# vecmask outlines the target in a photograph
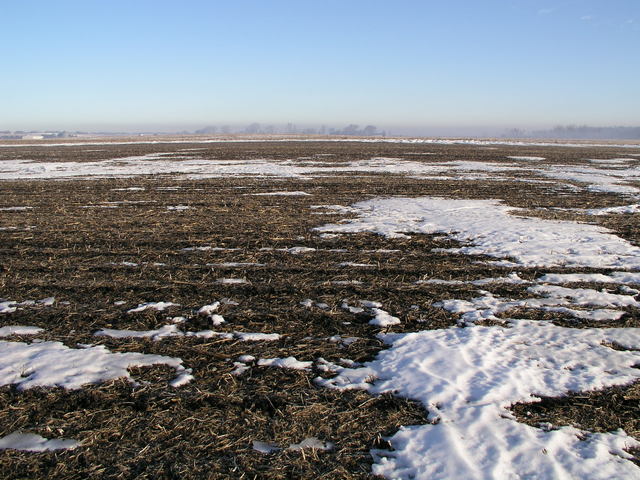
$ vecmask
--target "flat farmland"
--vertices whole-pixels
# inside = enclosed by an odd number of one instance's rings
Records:
[[[343,141],[295,140],[208,141],[152,140],[0,144],[0,477],[15,478],[515,478],[640,478],[640,148],[632,145],[574,145],[480,141]]]

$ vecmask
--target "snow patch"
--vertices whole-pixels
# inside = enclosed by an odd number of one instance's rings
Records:
[[[33,209],[33,207],[27,206],[13,206],[11,207],[4,207],[0,208],[0,211],[24,211],[28,210]]]
[[[387,312],[381,309],[377,308],[373,308],[372,312],[374,316],[369,322],[369,324],[382,328],[383,328],[399,324],[401,323],[400,319],[391,315]]]
[[[173,367],[179,376],[185,371],[181,359],[163,356],[137,353],[112,353],[103,346],[92,346],[80,349],[69,348],[60,342],[43,342],[30,344],[19,342],[0,341],[0,385],[16,385],[19,390],[27,389],[40,386],[49,387],[59,386],[69,389],[77,389],[87,384],[99,383],[122,377],[130,379],[128,368],[135,366],[147,366],[163,364]]]
[[[605,283],[628,284],[640,284],[640,273],[630,272],[613,272],[609,274],[584,274],[580,273],[576,274],[545,274],[538,279],[539,282],[546,283],[560,284],[567,283]]]
[[[241,332],[234,332],[234,336],[238,339],[242,341],[276,341],[281,339],[281,335],[276,333],[263,333]]]
[[[258,366],[278,367],[279,368],[301,370],[310,370],[313,362],[309,361],[299,361],[294,357],[290,356],[285,358],[275,358],[259,359],[257,363]]]
[[[356,204],[359,214],[359,218],[346,220],[345,223],[321,226],[316,231],[347,233],[368,232],[381,234],[391,238],[406,237],[406,233],[445,234],[451,239],[468,244],[462,247],[442,250],[446,252],[474,255],[485,255],[501,258],[513,258],[514,262],[502,260],[501,265],[598,267],[603,268],[640,268],[640,249],[601,227],[573,222],[513,216],[520,211],[495,200],[467,200],[424,197],[415,199],[399,198],[375,199]]]
[[[5,337],[15,335],[34,335],[43,331],[45,331],[42,328],[30,326],[5,326],[0,328],[0,337]]]
[[[263,454],[268,454],[276,452],[282,449],[275,444],[269,442],[255,441],[252,442],[253,450],[257,451]]]
[[[247,279],[243,278],[220,278],[216,280],[217,283],[224,284],[247,284],[249,283]]]
[[[592,320],[615,320],[621,317],[625,312],[610,308],[582,310],[569,308],[569,306],[592,306],[614,307],[637,306],[638,302],[631,296],[611,294],[589,289],[569,289],[544,285],[529,288],[530,292],[542,295],[546,298],[529,298],[517,300],[510,300],[497,297],[489,292],[483,292],[483,296],[467,300],[451,299],[435,302],[433,306],[442,308],[452,313],[461,314],[460,324],[467,325],[486,320],[500,320],[496,315],[518,308],[532,309],[569,314],[576,318]]]
[[[599,216],[611,214],[632,214],[640,212],[640,204],[634,204],[630,205],[625,205],[617,207],[612,207],[593,209],[589,209],[584,212],[589,215]]]
[[[77,448],[81,444],[78,441],[69,439],[47,439],[39,435],[31,433],[14,432],[1,438],[0,439],[0,450],[7,449],[34,452],[40,452],[58,450],[65,450]]]
[[[507,158],[515,160],[534,161],[544,161],[546,157],[532,156],[507,156]]]
[[[178,306],[180,305],[170,302],[149,302],[147,303],[139,304],[138,307],[128,310],[127,313],[135,313],[143,311],[149,309],[153,309],[159,311],[163,311],[168,308],[174,306]]]
[[[336,377],[329,379],[316,378],[318,384],[337,389],[363,389],[375,394],[388,392],[419,401],[428,409],[430,419],[438,424],[404,427],[390,438],[394,451],[373,451],[375,462],[373,473],[392,478],[598,478],[636,478],[640,472],[622,449],[640,444],[622,431],[604,434],[593,434],[569,427],[546,431],[515,422],[507,408],[514,403],[536,401],[539,396],[559,396],[571,391],[591,390],[629,383],[640,378],[640,370],[634,367],[640,360],[640,351],[616,351],[602,344],[615,343],[632,348],[640,347],[640,329],[569,329],[554,326],[545,322],[517,321],[509,328],[479,326],[380,336],[390,347],[361,368],[340,368]]]
[[[308,437],[303,440],[297,444],[292,444],[286,449],[293,451],[301,450],[307,448],[326,451],[334,449],[333,443],[329,442],[324,442],[315,437]]]
[[[311,196],[311,194],[301,191],[277,191],[275,192],[255,193],[251,194],[247,194],[245,195],[258,196]]]

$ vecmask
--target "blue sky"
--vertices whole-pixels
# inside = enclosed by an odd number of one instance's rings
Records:
[[[349,0],[119,1],[4,1],[0,2],[0,39],[2,46],[0,85],[0,129],[190,129],[208,125],[260,123],[312,125],[374,124],[390,129],[404,127],[544,127],[559,124],[640,125],[640,0],[509,1],[487,0],[412,1]]]

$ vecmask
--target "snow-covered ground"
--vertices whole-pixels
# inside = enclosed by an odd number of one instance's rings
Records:
[[[540,274],[533,280],[523,280],[518,274],[465,281],[424,278],[414,288],[432,285],[469,285],[478,289],[475,298],[447,298],[433,305],[459,318],[458,327],[398,334],[390,332],[403,319],[377,299],[361,300],[351,306],[346,300],[339,306],[350,314],[367,316],[370,324],[381,329],[379,337],[390,347],[362,366],[344,358],[339,365],[320,358],[312,361],[290,357],[258,358],[248,354],[237,357],[232,374],[239,377],[254,367],[335,373],[336,377],[317,377],[316,384],[335,389],[363,389],[375,394],[390,392],[423,403],[433,424],[404,427],[390,438],[393,451],[373,450],[374,473],[400,479],[571,478],[640,478],[640,472],[623,449],[640,445],[623,431],[598,434],[567,427],[546,429],[520,424],[507,409],[516,402],[534,402],[540,397],[628,384],[640,377],[640,328],[563,328],[548,322],[511,318],[510,313],[523,308],[558,313],[583,321],[613,321],[639,306],[640,248],[601,227],[582,223],[534,218],[497,200],[468,200],[434,197],[406,198],[373,198],[353,205],[315,205],[305,212],[343,214],[351,218],[315,229],[318,235],[333,239],[362,231],[394,238],[410,238],[412,234],[440,234],[462,245],[438,252],[491,257],[481,260],[494,266],[517,268],[537,267]],[[0,161],[0,179],[59,179],[167,174],[199,178],[230,176],[270,176],[296,178],[328,174],[388,173],[425,178],[514,180],[509,176],[518,171],[534,177],[517,181],[550,182],[563,188],[619,194],[637,201],[640,167],[634,166],[638,158],[589,159],[582,165],[552,165],[542,157],[515,155],[506,162],[429,162],[380,157],[329,166],[307,160],[206,160],[194,153],[182,155],[158,153],[96,162],[34,162],[20,159]],[[0,337],[31,336],[32,342],[0,340],[0,385],[14,385],[21,390],[38,386],[75,389],[121,377],[131,379],[128,367],[163,364],[173,368],[177,377],[169,384],[177,388],[195,379],[192,371],[178,358],[129,352],[111,352],[105,346],[79,345],[75,349],[56,341],[40,341],[43,328],[8,324],[0,328]],[[181,337],[212,338],[240,342],[277,342],[284,337],[277,333],[202,330],[189,331],[187,317],[173,317],[172,323],[149,330],[103,329],[94,332],[96,337],[161,340]],[[50,440],[31,433],[14,432],[0,439],[0,447],[36,451],[77,447],[75,440]],[[253,449],[266,454],[281,449],[330,449],[332,444],[310,437],[288,447],[256,441]],[[54,305],[54,298],[34,302],[0,301],[3,320],[22,308]],[[228,324],[217,312],[222,300],[190,312],[216,327]],[[397,139],[398,142],[487,145],[547,145],[542,143],[420,140]],[[586,215],[635,214],[640,208],[627,200],[622,207],[583,209]],[[143,303],[126,311],[133,318],[136,313],[181,308],[177,303],[160,301]],[[504,298],[491,290],[500,285],[520,286],[527,298]],[[297,255],[315,255],[319,248],[297,246],[259,249]],[[246,278],[224,277],[211,280],[219,289],[252,284]],[[205,245],[185,248],[183,252],[232,252],[236,249]],[[308,192],[278,190],[251,195],[307,197]],[[242,268],[264,264],[241,262],[209,263],[212,268]],[[28,213],[31,207],[11,206],[0,209],[8,217]],[[355,337],[332,336],[326,340],[344,346],[359,340]],[[308,299],[301,306],[331,311],[329,304]],[[341,268],[372,268],[372,263],[341,262]],[[602,283],[604,288],[572,288],[570,283]],[[358,285],[358,280],[337,280],[333,284]],[[574,272],[595,267],[608,273]],[[174,205],[170,211],[187,211],[187,205]],[[91,205],[114,208],[120,203]],[[606,291],[603,285],[614,285],[617,291]],[[561,268],[572,268],[571,273],[557,273]],[[141,186],[121,190],[139,192]],[[613,344],[629,350],[609,348]],[[556,273],[543,272],[552,266]]]
[[[72,389],[80,388],[85,384],[100,383],[117,378],[131,378],[127,368],[135,366],[146,366],[164,364],[174,368],[178,376],[176,381],[189,372],[184,368],[180,359],[163,356],[137,353],[112,353],[103,346],[88,346],[84,348],[70,348],[59,342],[39,342],[27,343],[2,340],[0,344],[2,359],[0,363],[0,385],[15,385],[21,390],[40,386],[49,387],[57,386]]]
[[[0,162],[0,180],[30,179],[34,180],[88,178],[93,177],[127,177],[143,175],[181,175],[191,179],[211,178],[232,176],[241,177],[265,176],[280,178],[306,178],[336,173],[347,174],[380,173],[410,175],[419,178],[463,181],[476,180],[543,182],[545,178],[564,181],[551,183],[557,188],[573,189],[580,188],[597,192],[608,192],[637,197],[640,191],[633,183],[640,180],[640,168],[636,164],[637,158],[601,159],[586,160],[582,165],[558,165],[542,163],[543,157],[523,156],[508,156],[512,162],[438,161],[421,162],[414,159],[377,157],[371,159],[332,164],[293,160],[250,159],[246,160],[226,160],[201,158],[196,153],[186,156],[176,156],[168,151],[138,156],[83,162],[34,161],[22,159],[5,159]],[[306,191],[275,191],[251,194],[263,196],[291,195],[310,196]],[[104,204],[93,207],[116,208],[117,205]],[[172,210],[186,210],[185,206],[172,206]],[[16,211],[28,207],[6,207]],[[529,176],[522,177],[522,172]]]
[[[363,389],[377,394],[388,392],[422,402],[434,424],[405,427],[390,438],[393,451],[374,451],[374,473],[390,478],[419,479],[558,478],[640,478],[640,469],[631,462],[625,448],[640,447],[640,443],[621,431],[597,435],[570,427],[546,430],[519,423],[507,408],[517,402],[535,402],[539,396],[558,396],[573,391],[582,391],[627,384],[640,378],[640,328],[576,329],[559,327],[547,322],[507,319],[503,326],[475,326],[474,321],[493,320],[515,308],[549,309],[591,320],[619,319],[625,307],[638,307],[635,289],[626,294],[549,285],[585,281],[630,284],[639,283],[638,273],[619,271],[608,274],[550,274],[541,276],[527,291],[537,297],[521,300],[501,299],[483,290],[480,297],[470,300],[449,299],[434,305],[461,316],[461,327],[402,334],[380,334],[389,347],[374,360],[356,368],[333,366],[338,375],[332,378],[316,378],[318,384],[337,389]],[[343,234],[367,232],[393,237],[409,236],[413,233],[443,234],[465,245],[446,251],[471,255],[486,255],[500,259],[501,265],[520,266],[626,269],[640,270],[640,249],[603,228],[572,222],[513,216],[517,211],[492,200],[462,200],[425,197],[421,198],[379,198],[352,205],[347,210],[358,217],[318,228],[319,232]],[[469,283],[485,288],[494,283],[528,284],[515,275],[500,279],[481,279]],[[618,351],[606,345],[616,344],[632,350]],[[435,278],[433,283],[448,283]]]
[[[452,239],[465,243],[463,247],[448,249],[448,252],[475,255],[487,255],[501,259],[498,263],[505,266],[560,266],[640,269],[640,249],[601,227],[573,222],[514,216],[520,211],[493,200],[467,200],[432,197],[414,199],[398,198],[375,199],[359,203],[350,207],[351,212],[357,212],[358,217],[339,224],[327,225],[315,229],[324,233],[350,233],[365,232],[376,233],[390,237],[406,237],[411,233],[435,234],[444,233]]]

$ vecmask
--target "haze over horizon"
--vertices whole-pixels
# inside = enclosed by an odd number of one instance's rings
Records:
[[[593,0],[554,2],[531,0],[424,2],[415,0],[294,3],[290,0],[221,2],[192,1],[181,3],[145,0],[132,3],[117,0],[106,3],[73,1],[5,3],[0,24],[5,74],[0,77],[0,130],[65,130],[164,131],[194,130],[207,125],[286,124],[343,126],[372,124],[397,134],[496,134],[508,128],[545,129],[560,124],[603,126],[640,126],[640,97],[637,86],[640,70],[636,49],[640,43],[640,2],[628,0],[606,3]]]

